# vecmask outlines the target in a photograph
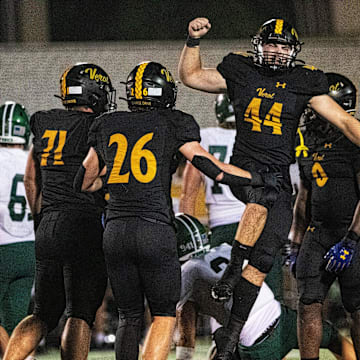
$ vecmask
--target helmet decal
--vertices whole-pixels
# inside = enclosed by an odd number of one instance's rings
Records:
[[[210,250],[210,246],[208,237],[208,233],[204,225],[202,225],[200,221],[194,217],[183,213],[178,213],[175,218],[175,223],[177,242],[177,247],[179,259],[181,261],[185,261],[189,259],[194,257],[203,255]]]
[[[61,78],[60,85],[61,97],[64,98],[68,94],[67,91],[66,81],[66,77],[71,68],[70,66],[63,74]]]
[[[276,21],[275,28],[274,32],[277,34],[282,34],[283,27],[284,23],[284,20],[280,19],[277,19]]]
[[[30,137],[30,128],[29,117],[25,108],[21,105],[13,101],[6,101],[5,104],[0,107],[0,143],[13,144],[23,144],[27,147]]]
[[[131,111],[145,111],[157,108],[174,108],[176,102],[177,88],[174,79],[169,71],[162,65],[155,62],[148,61],[137,64],[127,77],[126,86],[126,93],[128,106]]]
[[[145,69],[149,63],[147,61],[146,63],[142,63],[138,68],[135,78],[135,98],[138,99],[142,99],[142,95],[143,89],[142,91],[143,84],[142,82],[143,76]]]
[[[95,114],[99,114],[116,109],[116,101],[115,103],[116,92],[112,85],[108,74],[98,65],[86,63],[78,63],[66,69],[60,79],[60,91],[62,103],[65,107],[78,106],[86,106],[91,108]]]

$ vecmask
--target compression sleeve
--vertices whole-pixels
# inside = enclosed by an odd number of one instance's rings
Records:
[[[223,173],[223,179],[217,182],[233,186],[243,186],[251,184],[251,180],[243,177],[232,175],[223,171],[207,157],[195,155],[191,162],[194,166],[210,178],[216,181],[216,177],[221,173]]]

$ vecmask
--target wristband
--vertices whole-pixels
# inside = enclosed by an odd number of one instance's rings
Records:
[[[350,239],[351,240],[356,241],[354,242],[359,242],[360,238],[354,231],[349,230],[346,235],[346,237]]]
[[[186,43],[186,46],[192,48],[198,46],[199,46],[200,42],[200,38],[194,38],[189,35],[188,35]]]

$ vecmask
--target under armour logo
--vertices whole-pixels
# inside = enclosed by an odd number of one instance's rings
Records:
[[[315,231],[315,227],[308,226],[307,231],[314,232]]]
[[[331,150],[332,146],[332,143],[325,143],[324,146],[324,148],[330,148]]]
[[[282,83],[278,82],[276,84],[276,88],[281,87],[284,89],[285,89],[286,85],[286,83]]]

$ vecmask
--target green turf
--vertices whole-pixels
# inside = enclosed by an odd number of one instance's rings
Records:
[[[206,356],[210,345],[210,337],[198,337],[196,344],[196,350],[194,360],[207,360]],[[109,351],[91,351],[88,358],[90,360],[115,360],[115,355],[113,350]],[[60,360],[60,355],[59,351],[55,350],[51,350],[45,354],[40,354],[36,356],[37,360]],[[320,360],[330,360],[337,359],[327,350],[320,350]],[[298,350],[293,350],[287,355],[286,360],[296,360],[300,359]],[[175,360],[175,352],[176,351],[172,350],[168,359],[169,360]]]

